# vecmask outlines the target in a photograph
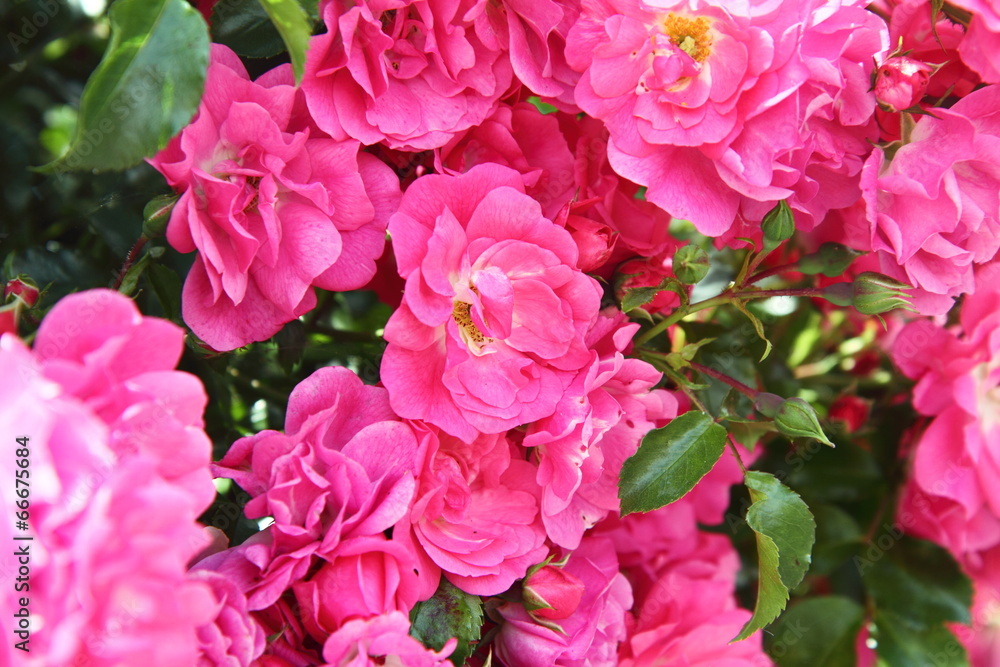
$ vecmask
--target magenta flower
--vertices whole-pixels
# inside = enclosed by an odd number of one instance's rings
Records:
[[[909,532],[941,543],[972,571],[980,569],[981,552],[1000,547],[1000,372],[1000,293],[995,280],[991,286],[967,298],[961,309],[961,331],[947,331],[924,319],[911,323],[901,331],[892,348],[893,359],[905,374],[918,382],[913,391],[913,404],[917,411],[934,419],[919,437],[913,456],[913,474],[899,512],[901,525]]]
[[[504,434],[482,435],[468,444],[433,427],[414,422],[414,427],[423,441],[421,448],[425,453],[425,462],[409,521],[418,544],[451,582],[467,592],[480,595],[496,595],[504,592],[532,566],[544,560],[549,550],[544,545],[545,535],[538,512],[540,490],[535,480],[535,469]]]
[[[897,112],[914,106],[923,99],[930,82],[930,78],[935,70],[935,66],[904,56],[888,58],[875,72],[875,91],[876,101],[883,110],[890,112]]]
[[[267,608],[296,583],[310,578],[327,563],[333,567],[310,584],[297,590],[303,601],[315,600],[316,627],[324,627],[337,613],[319,608],[321,604],[339,604],[326,592],[330,581],[342,575],[340,568],[360,553],[353,539],[378,537],[408,514],[416,486],[418,447],[414,433],[391,412],[384,389],[366,386],[350,371],[340,367],[320,369],[297,386],[290,395],[284,433],[265,431],[237,441],[216,467],[218,473],[233,479],[253,497],[244,509],[248,518],[274,517],[274,524],[254,542],[240,545],[238,555],[216,554],[213,559],[234,558],[236,567],[248,572],[247,594],[252,611]],[[416,585],[405,572],[400,580],[388,582],[383,600],[393,599],[402,607],[430,596],[437,585],[436,572],[418,578]],[[413,569],[414,559],[392,546],[379,544],[386,566],[391,562]],[[360,597],[351,608],[361,609],[374,602]],[[358,568],[375,567],[363,559],[353,561]]]
[[[693,0],[651,4],[609,0],[585,4],[580,18],[568,36],[567,57],[571,65],[584,72],[576,89],[576,101],[585,112],[605,122],[610,131],[609,158],[617,173],[647,187],[646,197],[675,216],[691,220],[701,232],[715,237],[728,233],[738,215],[755,225],[776,201],[785,199],[813,227],[829,209],[848,205],[857,197],[857,176],[875,130],[872,118],[875,97],[866,91],[874,56],[887,47],[885,22],[851,2],[831,8],[826,2],[787,0],[763,7]]]
[[[618,486],[620,469],[624,461],[636,452],[644,434],[677,414],[677,400],[665,390],[652,390],[662,375],[645,361],[624,358],[624,353],[639,325],[629,323],[620,311],[608,309],[596,320],[585,341],[596,357],[578,377],[552,416],[540,420],[527,428],[523,444],[533,448],[538,463],[537,480],[542,489],[541,512],[548,538],[569,550],[577,547],[586,530],[619,509]]]
[[[265,646],[265,637],[263,629],[249,613],[245,595],[236,582],[215,571],[195,568],[190,572],[190,579],[208,583],[216,600],[215,617],[212,621],[198,628],[198,635],[200,655],[196,665],[200,667],[248,667],[263,653]]]
[[[475,0],[458,0],[430,3],[411,0],[389,3],[366,0],[356,3],[339,0],[323,0],[318,7],[328,31],[313,38],[307,55],[306,71],[302,86],[312,116],[319,127],[337,139],[354,138],[367,145],[385,141],[390,148],[417,151],[444,145],[454,134],[482,122],[512,85],[512,68],[505,50],[487,21],[472,20],[482,9]]]
[[[408,190],[390,225],[400,275],[407,279],[403,302],[387,323],[385,334],[388,344],[382,363],[381,374],[395,412],[408,419],[422,419],[470,443],[480,433],[497,433],[551,415],[578,371],[592,359],[583,338],[598,312],[601,290],[595,281],[575,268],[579,251],[568,232],[542,216],[539,204],[525,194],[521,175],[504,167],[483,164],[459,176],[430,175],[416,180]]]
[[[323,648],[323,658],[332,667],[374,667],[378,665],[404,665],[408,667],[435,667],[451,664],[446,658],[455,650],[456,639],[449,639],[440,651],[436,652],[426,648],[409,634],[410,623],[406,615],[400,612],[391,612],[371,619],[349,621],[326,641]]]
[[[503,622],[494,643],[497,657],[510,667],[533,667],[537,665],[550,665],[560,667],[610,667],[617,664],[618,644],[626,638],[627,611],[633,604],[631,587],[628,581],[619,571],[613,546],[606,538],[588,537],[583,540],[578,549],[570,553],[563,569],[584,590],[573,612],[555,621],[538,622],[520,603],[504,602],[496,612]],[[562,630],[554,629],[553,622]]]
[[[971,13],[966,35],[958,49],[963,61],[987,83],[1000,83],[1000,20],[1000,9],[995,2],[984,0],[955,0],[954,5]]]
[[[208,586],[187,577],[187,563],[208,542],[197,519],[215,496],[209,472],[210,444],[202,429],[202,413],[207,399],[198,379],[173,370],[183,347],[183,331],[171,323],[141,316],[132,301],[114,291],[96,290],[70,296],[58,302],[41,324],[33,352],[14,336],[0,337],[0,372],[6,380],[0,388],[0,424],[6,433],[25,435],[30,465],[30,528],[17,530],[19,536],[31,535],[30,612],[33,624],[29,655],[15,650],[9,640],[0,649],[0,663],[33,666],[60,664],[110,664],[136,667],[197,663],[199,641],[195,629],[212,621],[215,602]],[[0,608],[9,619],[21,608],[13,584],[0,594]],[[3,572],[17,572],[20,563],[11,548],[0,560]],[[16,449],[0,463],[0,472],[14,480]],[[17,497],[5,492],[2,510],[13,519]],[[13,545],[14,524],[10,520],[0,525],[0,537]]]
[[[1000,206],[995,195],[1000,185],[1000,90],[991,85],[965,97],[949,109],[933,109],[935,117],[924,117],[917,124],[908,143],[899,148],[890,161],[882,150],[875,150],[865,165],[862,183],[870,228],[872,250],[877,253],[882,272],[919,289],[915,305],[926,314],[944,313],[951,305],[954,296],[975,290],[974,267],[992,260],[1000,248]]]
[[[150,162],[181,195],[172,212],[166,237],[175,250],[199,253],[183,287],[183,316],[194,332],[214,349],[228,350],[271,337],[286,323],[315,306],[314,287],[333,290],[357,289],[375,274],[375,261],[383,250],[386,221],[398,202],[398,180],[389,168],[373,157],[359,152],[358,141],[324,138],[303,115],[290,70],[281,67],[252,82],[236,55],[223,46],[215,46],[206,84],[206,92],[194,121]]]

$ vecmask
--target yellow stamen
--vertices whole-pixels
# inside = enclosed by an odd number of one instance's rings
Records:
[[[710,30],[710,21],[704,17],[690,18],[670,13],[663,22],[665,33],[673,44],[685,52],[698,62],[703,62],[711,54],[712,36]]]

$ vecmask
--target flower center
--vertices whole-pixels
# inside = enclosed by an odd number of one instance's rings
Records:
[[[664,30],[671,43],[689,55],[697,62],[703,62],[711,53],[712,38],[709,20],[703,17],[691,18],[670,13],[663,21]]]
[[[453,311],[453,318],[460,328],[464,337],[478,345],[482,345],[486,343],[492,342],[492,338],[486,338],[473,321],[470,312],[471,304],[459,301],[455,301]]]

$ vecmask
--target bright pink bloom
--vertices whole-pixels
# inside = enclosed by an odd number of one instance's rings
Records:
[[[981,552],[1000,545],[1000,402],[996,399],[1000,391],[1000,290],[995,282],[991,290],[978,292],[965,300],[961,313],[961,332],[944,330],[924,319],[910,324],[898,335],[892,349],[893,358],[904,373],[918,382],[913,391],[913,404],[917,411],[934,418],[918,440],[913,456],[913,475],[899,513],[901,523],[910,532],[933,540],[946,547],[969,569],[978,569]]]
[[[527,428],[523,444],[534,448],[538,466],[538,482],[542,488],[542,514],[547,534],[554,543],[569,549],[577,548],[585,531],[619,508],[618,490],[619,474],[623,462],[635,453],[645,433],[676,415],[678,406],[675,397],[663,390],[651,391],[662,375],[646,362],[623,357],[638,326],[630,323],[620,311],[610,309],[601,315],[587,334],[587,347],[596,353],[591,363],[580,373],[552,416],[538,421]]]
[[[963,61],[987,83],[1000,83],[1000,9],[995,2],[988,0],[955,0],[954,5],[972,13],[965,38],[958,48]]]
[[[457,0],[445,3],[402,0],[398,2],[323,0],[318,7],[328,31],[313,38],[307,55],[306,72],[302,85],[311,114],[319,126],[336,139],[354,138],[367,145],[384,141],[392,148],[417,151],[442,146],[454,134],[479,123],[492,112],[501,96],[508,92],[512,79],[511,63],[500,40],[487,21],[474,21],[475,16],[486,9],[474,0]]]
[[[410,623],[406,615],[400,612],[391,612],[385,615],[363,620],[354,620],[347,623],[327,640],[323,649],[323,658],[332,667],[366,667],[380,665],[404,665],[408,667],[433,667],[451,664],[446,658],[455,650],[456,640],[451,638],[438,653],[426,648],[409,634]]]
[[[867,91],[873,57],[888,45],[885,22],[856,3],[786,0],[764,6],[695,0],[673,0],[652,5],[621,0],[588,1],[568,38],[567,59],[572,66],[584,71],[576,90],[576,102],[588,113],[606,123],[610,131],[609,158],[617,173],[647,187],[646,198],[678,217],[691,220],[702,233],[717,237],[728,233],[738,215],[755,225],[777,200],[787,200],[810,228],[830,209],[848,205],[858,196],[857,179],[870,140],[875,138],[873,95]]]
[[[380,371],[394,409],[404,418],[425,420],[470,443],[481,432],[496,433],[551,415],[578,371],[592,359],[583,338],[598,312],[601,290],[596,282],[575,268],[579,252],[569,233],[543,216],[538,203],[525,194],[521,176],[511,169],[484,163],[459,176],[432,175],[417,179],[406,192],[400,210],[389,223],[400,273],[407,280],[403,302],[384,329],[388,344]]]
[[[615,666],[618,645],[626,636],[625,616],[633,601],[630,584],[619,571],[614,551],[608,540],[589,536],[569,556],[564,570],[583,585],[584,591],[575,612],[557,621],[560,632],[539,623],[519,604],[507,601],[496,610],[503,622],[494,643],[496,654],[508,667],[533,667],[537,665],[548,665],[560,667]]]
[[[413,431],[392,414],[384,389],[363,385],[359,378],[343,367],[322,368],[298,385],[290,395],[284,433],[265,431],[237,441],[216,467],[219,474],[232,478],[254,498],[244,508],[248,518],[274,517],[274,524],[252,544],[240,545],[253,582],[247,586],[250,608],[257,611],[273,604],[286,590],[323,564],[317,558],[333,563],[339,555],[355,556],[348,539],[377,536],[408,514],[416,485],[418,449]],[[429,596],[436,586],[436,572],[428,583],[421,578],[420,598]],[[413,600],[408,583],[399,591],[399,600]],[[387,547],[386,555],[407,562],[393,547]]]
[[[499,6],[487,4],[476,18],[477,29],[484,34],[494,32],[508,44],[510,61],[516,78],[531,91],[567,111],[578,111],[573,100],[573,89],[580,75],[566,63],[564,54],[567,34],[579,14],[579,0],[500,0]]]
[[[934,70],[933,66],[906,56],[896,56],[888,59],[880,65],[875,74],[875,94],[877,103],[886,111],[895,112],[912,107],[922,100],[930,82],[930,77]]]
[[[451,582],[467,592],[480,595],[494,595],[504,592],[532,566],[544,560],[548,551],[544,545],[545,535],[538,512],[540,490],[535,480],[536,470],[504,434],[482,435],[468,444],[433,427],[413,423],[422,441],[426,457],[410,520],[417,542]]]
[[[111,290],[91,290],[64,298],[48,315],[39,328],[33,348],[46,377],[59,383],[65,392],[82,401],[111,427],[109,445],[117,457],[142,456],[154,462],[163,479],[185,490],[197,507],[206,508],[216,496],[208,464],[211,457],[211,444],[203,429],[203,413],[208,400],[200,380],[193,375],[174,370],[184,350],[184,334],[180,328],[166,320],[142,316],[133,301]]]
[[[420,592],[420,580],[416,572],[418,561],[416,555],[400,542],[388,539],[382,534],[346,539],[330,554],[325,557],[317,572],[306,580],[296,583],[292,587],[300,607],[300,615],[307,629],[314,638],[322,641],[350,619],[378,616],[393,611],[409,612],[417,602]]]
[[[561,113],[543,114],[530,104],[522,102],[511,106],[502,105],[480,125],[456,137],[437,152],[435,162],[437,171],[448,173],[464,173],[476,165],[490,162],[510,167],[522,174],[526,193],[542,204],[543,215],[569,230],[579,250],[577,265],[582,271],[610,275],[612,269],[601,268],[636,254],[647,255],[677,244],[668,233],[670,217],[656,206],[635,197],[638,186],[619,177],[607,162],[607,132],[602,123],[594,119]]]
[[[265,638],[263,629],[250,615],[244,593],[233,580],[215,571],[195,568],[190,572],[190,578],[209,585],[216,600],[215,617],[211,622],[197,628],[200,654],[196,667],[247,667],[264,652]]]
[[[622,646],[619,664],[625,667],[650,667],[669,664],[692,666],[737,665],[772,665],[761,648],[761,633],[741,642],[729,643],[751,616],[749,611],[738,608],[734,595],[736,574],[739,568],[739,558],[726,536],[700,533],[690,554],[668,565],[643,598],[634,629],[630,630],[628,641]]]
[[[35,625],[29,653],[15,652],[10,641],[0,648],[0,662],[31,667],[55,664],[110,664],[139,667],[197,663],[198,649],[197,627],[211,621],[215,602],[208,586],[187,577],[187,562],[207,543],[197,519],[214,497],[209,470],[210,444],[200,425],[206,398],[198,379],[173,370],[183,346],[183,330],[168,322],[142,317],[130,299],[104,289],[67,296],[54,307],[40,327],[33,353],[12,335],[0,337],[0,427],[7,433],[27,436],[25,457],[30,458],[31,506],[28,532],[31,536],[30,614]],[[13,585],[0,594],[0,607],[9,619],[20,607]],[[16,573],[19,563],[12,550],[0,558],[0,570]],[[14,450],[0,464],[4,476],[15,478]],[[5,494],[2,510],[13,518],[16,496]],[[13,523],[3,522],[0,537],[13,545]]]
[[[898,149],[890,162],[880,148],[874,151],[865,165],[862,183],[871,233],[871,249],[877,253],[883,272],[919,289],[915,305],[926,314],[938,314],[949,310],[954,296],[974,290],[974,266],[992,260],[1000,249],[1000,206],[995,195],[1000,186],[1000,88],[990,85],[965,97],[949,109],[933,109],[936,118],[923,117],[913,130],[911,141]]]
[[[383,163],[359,151],[358,141],[323,138],[304,115],[288,68],[274,70],[252,83],[236,54],[217,44],[209,70],[205,94],[195,120],[150,162],[181,195],[171,214],[166,238],[179,252],[199,251],[182,293],[184,320],[200,338],[217,350],[228,350],[271,337],[286,323],[315,306],[314,287],[333,290],[359,289],[375,272],[375,260],[382,252],[387,219],[399,200],[398,180]]]

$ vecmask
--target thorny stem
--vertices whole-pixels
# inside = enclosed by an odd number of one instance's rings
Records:
[[[727,433],[727,442],[739,466],[745,479],[748,471],[740,455],[735,439],[732,434]]]
[[[120,287],[125,277],[135,262],[137,257],[149,239],[144,233],[139,238],[128,253],[121,269],[114,284],[113,289],[117,291]]]

